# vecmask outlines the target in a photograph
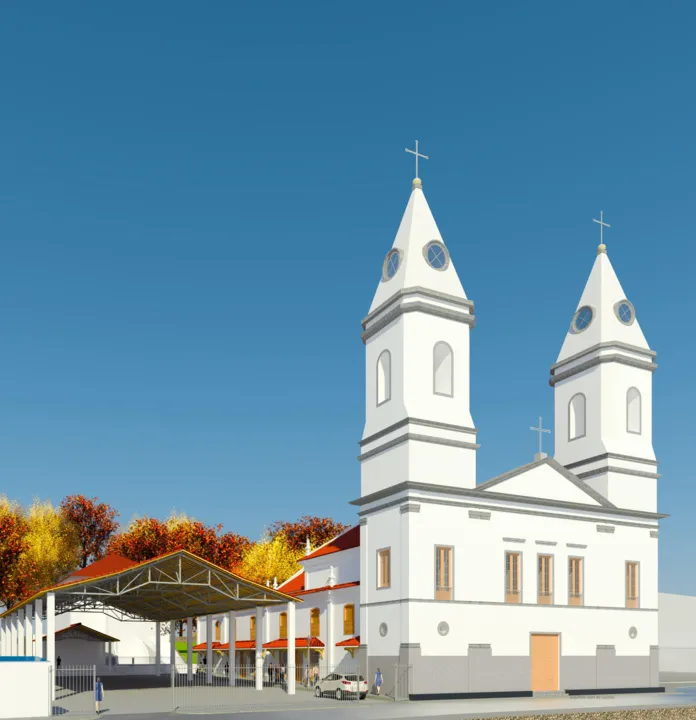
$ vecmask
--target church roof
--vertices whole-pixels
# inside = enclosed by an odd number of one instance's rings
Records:
[[[55,637],[59,638],[63,635],[83,634],[105,642],[119,642],[118,638],[109,635],[96,630],[82,623],[75,623],[55,632]],[[46,639],[46,635],[44,635],[42,639]]]
[[[360,546],[360,527],[357,525],[342,533],[301,559],[302,561],[311,559],[354,548]]]
[[[557,364],[601,344],[604,346],[616,343],[626,345],[643,352],[652,353],[635,316],[635,311],[629,301],[630,321],[620,320],[620,313],[628,312],[621,305],[627,298],[610,261],[604,245],[600,245],[591,271],[557,360]],[[589,314],[584,318],[577,318],[581,308],[589,308],[592,314],[590,323],[583,327]]]
[[[599,505],[606,508],[615,508],[616,506],[599,493],[590,487],[557,461],[549,456],[514,469],[488,480],[476,486],[477,490],[487,491],[494,487],[497,493],[513,492],[517,495],[523,495],[562,502],[586,503],[592,505]],[[544,466],[550,469],[545,473],[536,473],[533,481],[525,482],[527,479],[522,476]],[[519,480],[514,485],[510,482],[515,478]]]
[[[411,288],[417,288],[432,292],[443,293],[459,300],[467,300],[466,295],[447,250],[442,257],[448,259],[440,268],[434,269],[427,261],[427,248],[432,241],[436,241],[444,246],[444,242],[425,197],[419,180],[416,179],[407,205],[390,252],[385,259],[382,276],[370,308],[370,313],[398,292]],[[398,254],[398,267],[391,278],[387,273],[387,261],[393,250]]]

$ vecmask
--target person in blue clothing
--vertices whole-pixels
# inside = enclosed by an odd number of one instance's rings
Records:
[[[382,674],[380,669],[378,668],[376,672],[375,680],[375,684],[377,693],[377,695],[380,695],[380,691],[383,680]]]
[[[96,713],[100,715],[101,709],[101,704],[103,700],[104,693],[103,685],[99,677],[98,679],[97,677],[95,685],[95,701]]]

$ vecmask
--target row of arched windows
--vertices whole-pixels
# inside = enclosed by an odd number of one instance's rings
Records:
[[[433,393],[453,398],[453,381],[454,365],[452,348],[446,342],[440,341],[433,346],[433,368],[432,372],[433,382]],[[378,357],[376,382],[377,406],[391,400],[391,353],[385,349]]]
[[[586,435],[586,408],[587,404],[585,394],[577,393],[569,400],[568,421],[569,440],[579,439]],[[642,400],[640,392],[636,387],[632,387],[627,390],[626,397],[626,432],[634,434],[642,434]]]

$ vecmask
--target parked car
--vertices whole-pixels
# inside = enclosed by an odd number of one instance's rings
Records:
[[[347,697],[359,694],[361,700],[366,698],[368,691],[368,686],[367,682],[362,675],[350,674],[331,673],[319,681],[315,688],[315,693],[316,697],[333,694],[336,699],[341,700]]]

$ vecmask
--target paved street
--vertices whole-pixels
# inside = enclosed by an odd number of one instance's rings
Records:
[[[205,716],[206,720],[220,720],[233,716],[242,720],[279,720],[306,720],[310,718],[329,718],[333,720],[417,720],[421,718],[475,718],[585,712],[608,710],[696,706],[696,686],[685,688],[677,688],[669,692],[642,695],[590,696],[439,701],[396,703],[386,700],[368,699],[362,702],[339,702],[325,699],[319,700],[306,693],[300,693],[289,701],[283,693],[263,692],[263,699],[256,695],[240,695],[236,706],[226,710],[184,710],[153,713],[154,704],[165,700],[164,690],[113,690],[104,703],[104,711],[100,718],[111,715],[120,719],[151,720]],[[97,715],[70,712],[69,716],[86,719]]]

